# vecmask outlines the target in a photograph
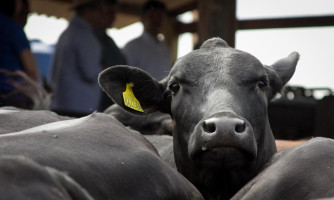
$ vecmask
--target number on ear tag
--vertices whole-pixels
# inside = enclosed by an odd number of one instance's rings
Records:
[[[136,98],[132,90],[132,89],[134,86],[135,85],[131,82],[132,83],[126,83],[126,89],[123,93],[124,104],[128,107],[132,109],[140,112],[144,112],[144,111],[141,106],[139,101]]]

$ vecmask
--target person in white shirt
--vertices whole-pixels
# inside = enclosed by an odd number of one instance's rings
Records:
[[[147,72],[157,80],[160,80],[167,76],[169,72],[172,65],[172,61],[169,48],[164,42],[160,34],[161,29],[164,22],[167,16],[166,7],[162,2],[154,0],[150,0],[143,5],[142,12],[142,21],[144,28],[144,30],[141,36],[127,43],[122,50],[126,58],[128,65],[138,67],[142,69]]]

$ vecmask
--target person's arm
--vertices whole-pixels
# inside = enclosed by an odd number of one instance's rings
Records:
[[[35,61],[34,57],[31,51],[29,42],[23,29],[19,24],[15,23],[12,26],[13,30],[13,34],[10,39],[14,47],[16,52],[19,56],[20,61],[22,65],[22,69],[29,77],[35,81],[38,81],[39,74],[36,62]]]
[[[20,52],[20,59],[22,63],[22,66],[24,70],[29,77],[35,81],[38,81],[38,72],[35,60],[33,55],[30,49],[28,48],[27,48]]]

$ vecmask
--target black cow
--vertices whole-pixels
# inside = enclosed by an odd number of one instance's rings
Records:
[[[145,135],[145,138],[149,140],[151,143],[157,150],[161,158],[167,162],[168,163],[174,168],[176,168],[174,155],[173,148],[173,137],[169,135]]]
[[[134,113],[145,114],[158,110],[170,114],[174,122],[173,141],[174,154],[177,169],[197,187],[206,199],[228,199],[257,174],[276,151],[275,141],[269,123],[267,115],[267,104],[292,76],[299,58],[299,54],[295,52],[271,65],[266,66],[253,56],[245,52],[229,47],[222,39],[214,38],[205,42],[200,49],[194,51],[177,60],[168,77],[159,82],[140,69],[128,66],[113,66],[100,73],[99,82],[104,91],[118,104],[125,109]]]
[[[137,115],[129,112],[125,110],[116,104],[113,104],[113,105],[107,108],[104,112],[104,113],[109,114],[113,116],[124,125],[130,127],[135,130],[145,135],[171,135],[172,133],[172,122],[171,118],[169,114],[163,113],[157,111],[147,115]]]
[[[64,171],[90,193],[95,200],[116,199],[128,200],[133,199],[153,200],[160,199],[202,199],[201,195],[191,183],[161,159],[156,150],[140,133],[134,131],[130,131],[119,122],[109,115],[100,113],[94,113],[86,117],[75,119],[59,121],[13,133],[4,134],[0,136],[0,155],[22,155],[31,159],[40,164]]]
[[[0,107],[0,134],[2,134],[19,131],[41,125],[53,122],[64,120],[71,119],[71,118],[65,116],[61,116],[51,111],[45,110],[29,110],[21,109],[13,107]]]
[[[334,144],[334,140],[326,138],[315,138],[295,148],[285,150],[275,154],[264,170],[241,189],[231,200],[268,200],[266,199],[274,200],[319,199],[334,197]]]
[[[0,193],[1,199],[14,200],[30,199],[37,200],[93,200],[93,198],[89,195],[85,189],[84,189],[64,173],[58,171],[52,168],[42,166],[27,158],[20,156],[0,156]]]

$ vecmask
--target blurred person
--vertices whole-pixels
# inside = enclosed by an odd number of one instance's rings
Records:
[[[100,28],[104,26],[105,22],[105,18],[107,8],[104,0],[74,0],[73,8],[76,13],[66,30],[62,33],[57,43],[53,61],[51,83],[53,94],[51,109],[59,114],[74,117],[80,117],[91,113],[97,110],[101,97],[102,90],[100,88],[97,81],[99,72],[102,70],[101,63],[101,56],[102,54],[101,47],[93,32],[94,28]]]
[[[28,77],[34,81],[38,81],[38,70],[32,53],[31,52],[29,42],[23,29],[26,22],[29,11],[29,6],[27,0],[2,0],[0,3],[0,69],[12,71],[20,70],[26,73]],[[0,73],[0,106],[10,105],[25,108],[29,108],[29,98],[20,93],[14,92],[15,89],[7,82],[10,81],[20,81],[19,78],[6,77],[3,73]]]
[[[108,67],[116,65],[125,65],[126,63],[125,58],[121,51],[115,43],[114,41],[106,32],[107,29],[110,28],[115,20],[115,16],[117,11],[118,1],[116,0],[105,0],[106,6],[106,13],[104,18],[104,22],[103,26],[99,28],[95,28],[94,33],[101,45],[102,50],[102,54],[101,61],[102,69],[106,69]],[[114,103],[112,101],[103,91],[98,111],[103,111]]]
[[[144,70],[154,77],[155,79],[160,80],[164,78],[168,73],[172,65],[172,61],[169,48],[164,42],[160,34],[161,29],[166,18],[167,14],[166,6],[160,1],[150,0],[143,5],[142,12],[141,20],[144,26],[144,30],[141,36],[127,43],[123,48],[123,52],[129,65],[138,67]]]
[[[29,13],[30,13],[30,9],[28,0],[20,0],[19,2],[19,6],[20,8],[16,14],[13,18],[16,22],[20,24],[24,27],[26,25]]]

